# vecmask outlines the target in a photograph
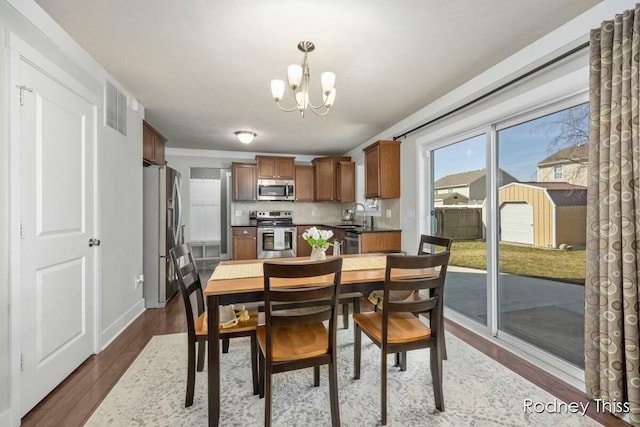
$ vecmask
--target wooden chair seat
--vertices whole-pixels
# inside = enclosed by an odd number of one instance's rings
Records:
[[[424,340],[431,337],[431,329],[427,326],[418,318],[411,313],[395,312],[389,314],[388,325],[388,344],[401,344]],[[367,313],[354,314],[354,319],[366,334],[372,338],[378,343],[382,342],[382,312],[369,312]]]
[[[248,332],[254,330],[258,327],[258,311],[248,313],[250,314],[250,319],[243,322],[239,322],[236,326],[229,328],[219,328],[219,334],[221,338],[225,338],[225,335],[231,335],[243,332]],[[208,332],[206,317],[206,311],[196,318],[195,327],[195,332],[197,336],[206,336]]]
[[[321,324],[272,328],[272,360],[276,362],[297,360],[310,358],[328,354],[328,333],[323,324]],[[258,342],[263,352],[266,350],[266,327],[263,325],[258,327],[257,332]]]

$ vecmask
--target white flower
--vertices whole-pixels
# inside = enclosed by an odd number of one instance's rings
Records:
[[[333,232],[330,230],[319,230],[315,227],[311,227],[311,228],[305,231],[302,236],[308,243],[312,247],[326,248],[333,245],[328,240],[333,236]]]

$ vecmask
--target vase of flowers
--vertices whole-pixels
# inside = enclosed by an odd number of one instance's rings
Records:
[[[312,227],[305,231],[302,236],[312,248],[310,259],[314,261],[322,260],[326,259],[326,249],[334,244],[327,241],[333,236],[333,232],[329,230],[319,230],[315,227]]]

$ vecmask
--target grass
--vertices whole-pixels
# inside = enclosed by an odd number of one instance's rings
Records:
[[[500,273],[546,278],[585,285],[585,249],[565,251],[561,250],[547,249],[504,243],[500,243],[499,247]],[[451,252],[450,265],[486,270],[486,241],[454,241]]]

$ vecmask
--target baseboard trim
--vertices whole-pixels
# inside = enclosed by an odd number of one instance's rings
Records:
[[[132,323],[146,310],[144,299],[141,299],[115,321],[101,332],[99,344],[99,351],[102,351],[110,344]]]

